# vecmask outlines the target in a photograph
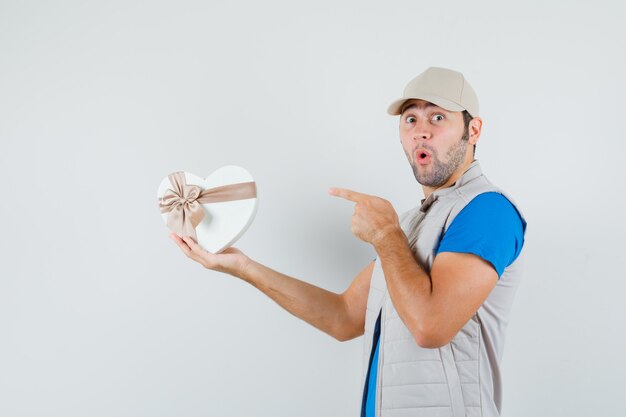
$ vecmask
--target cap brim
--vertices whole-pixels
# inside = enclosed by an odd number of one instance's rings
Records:
[[[426,93],[422,94],[415,94],[410,97],[405,97],[397,100],[392,103],[388,108],[387,112],[391,115],[401,115],[401,110],[405,102],[412,99],[419,99],[427,101],[436,105],[446,110],[451,111],[462,111],[466,109],[460,105],[447,99],[441,97]]]

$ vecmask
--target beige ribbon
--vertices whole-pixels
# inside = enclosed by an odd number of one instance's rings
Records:
[[[222,186],[204,190],[198,186],[186,184],[184,172],[180,171],[168,175],[172,187],[167,190],[163,197],[159,198],[159,206],[161,213],[168,213],[167,227],[181,237],[190,236],[197,241],[195,228],[202,220],[205,214],[201,204],[222,202],[256,198],[256,187],[255,182],[240,183]]]

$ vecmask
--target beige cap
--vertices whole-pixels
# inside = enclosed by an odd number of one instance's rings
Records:
[[[472,117],[477,117],[479,108],[478,99],[474,90],[464,77],[462,73],[444,68],[434,67],[430,67],[408,83],[404,90],[403,97],[393,102],[388,108],[388,113],[392,115],[399,115],[403,105],[408,99],[421,99],[432,103],[440,107],[450,111],[460,111],[467,110]]]

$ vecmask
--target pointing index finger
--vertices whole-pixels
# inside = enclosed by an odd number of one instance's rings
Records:
[[[358,202],[364,199],[368,195],[361,193],[352,190],[340,188],[329,188],[329,194],[349,200],[354,202]]]

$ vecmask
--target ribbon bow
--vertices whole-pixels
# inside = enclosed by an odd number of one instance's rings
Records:
[[[237,183],[204,190],[198,186],[186,184],[184,172],[180,171],[168,175],[172,187],[167,190],[163,197],[159,198],[159,206],[161,213],[168,213],[167,227],[181,237],[189,236],[197,240],[195,229],[204,217],[205,213],[201,204],[240,200],[256,197],[256,187],[255,182]]]

